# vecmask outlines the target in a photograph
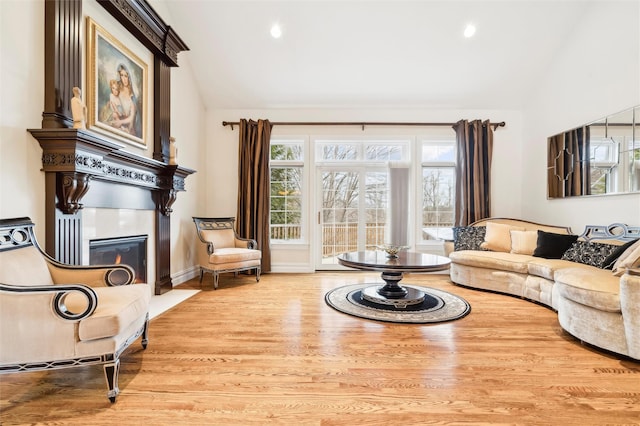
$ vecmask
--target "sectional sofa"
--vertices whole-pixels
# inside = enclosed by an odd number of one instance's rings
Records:
[[[603,349],[635,359],[640,361],[640,268],[640,227],[629,227],[623,224],[587,227],[579,237],[566,227],[539,224],[522,220],[503,218],[489,218],[477,222],[468,227],[454,228],[454,242],[449,245],[451,264],[451,279],[455,284],[517,296],[543,305],[557,311],[561,328],[582,341]]]

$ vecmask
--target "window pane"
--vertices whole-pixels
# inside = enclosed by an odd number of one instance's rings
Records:
[[[429,141],[422,144],[422,162],[444,162],[451,163],[456,161],[455,154],[455,146],[453,141]]]
[[[270,211],[271,240],[296,240],[301,238],[302,202],[302,168],[296,167],[272,167],[271,172],[271,196],[270,200],[271,204]]]
[[[388,171],[382,172],[367,172],[365,176],[366,189],[365,198],[365,248],[368,250],[373,250],[379,245],[384,244],[385,240],[385,232],[387,223],[389,182],[388,175]]]
[[[290,160],[300,161],[303,160],[303,149],[302,144],[296,143],[271,143],[271,160],[279,160],[283,161]]]
[[[349,160],[356,160],[358,153],[357,147],[355,145],[341,144],[322,144],[322,148],[321,155],[322,160],[342,160],[340,161]]]
[[[422,188],[423,197],[422,224],[425,239],[430,239],[439,237],[442,232],[437,228],[449,228],[453,226],[454,222],[455,184],[455,171],[454,167],[423,167]]]
[[[368,145],[366,148],[366,159],[369,160],[385,161],[394,160],[402,160],[402,147],[399,145]]]

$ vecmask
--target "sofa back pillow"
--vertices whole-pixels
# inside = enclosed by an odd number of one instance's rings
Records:
[[[616,261],[613,266],[613,271],[614,275],[619,276],[624,274],[627,268],[634,268],[640,266],[640,239],[636,241],[624,251]]]
[[[499,223],[487,222],[486,229],[485,239],[481,246],[483,249],[492,251],[503,252],[511,252],[511,230],[525,231],[525,227],[518,227]]]
[[[593,266],[604,269],[605,261],[619,246],[611,244],[578,240],[572,244],[570,248],[562,255],[561,259]]]
[[[517,254],[521,254],[532,255],[537,245],[537,231],[526,231],[510,230],[511,240],[511,253]]]
[[[453,228],[454,244],[454,251],[467,250],[481,250],[480,244],[484,241],[486,231],[486,227],[482,226],[459,226]]]
[[[537,243],[536,248],[532,256],[550,259],[561,259],[563,255],[571,246],[578,239],[578,235],[572,235],[552,233],[538,230]]]
[[[615,250],[604,260],[604,269],[613,269],[613,266],[618,259],[629,247],[635,243],[639,239],[629,241],[624,244],[617,246]]]

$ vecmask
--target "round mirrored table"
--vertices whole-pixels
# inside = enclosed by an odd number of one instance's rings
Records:
[[[450,265],[450,259],[442,256],[429,254],[405,251],[398,253],[397,257],[389,257],[384,251],[361,251],[343,253],[338,256],[338,264],[356,269],[381,272],[381,277],[386,285],[370,285],[362,289],[362,298],[374,304],[389,305],[402,309],[408,306],[422,303],[425,298],[425,293],[414,287],[405,287],[399,284],[405,272],[429,272],[447,270]]]

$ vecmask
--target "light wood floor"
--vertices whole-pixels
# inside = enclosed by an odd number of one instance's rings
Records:
[[[34,423],[92,425],[107,424],[130,425],[230,424],[245,425],[281,424],[292,425],[519,424],[587,425],[640,423],[640,363],[616,357],[581,344],[560,329],[554,311],[516,298],[453,286],[444,275],[407,275],[403,281],[446,290],[465,298],[472,306],[472,313],[457,321],[432,325],[408,325],[376,322],[352,317],[333,310],[323,302],[326,291],[345,284],[380,281],[377,273],[355,272],[304,274],[266,274],[258,284],[252,276],[222,276],[219,290],[202,292],[151,321],[149,349],[143,351],[138,341],[123,355],[120,376],[121,393],[115,404],[109,404],[101,366],[0,376],[1,425]],[[199,287],[196,280],[180,287]]]

